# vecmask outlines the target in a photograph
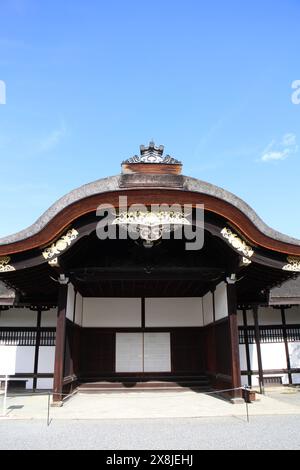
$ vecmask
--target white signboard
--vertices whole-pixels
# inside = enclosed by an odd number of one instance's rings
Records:
[[[0,344],[0,376],[13,375],[16,373],[16,358],[17,346],[5,346]]]

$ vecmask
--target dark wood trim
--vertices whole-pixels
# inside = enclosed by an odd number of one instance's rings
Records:
[[[251,370],[251,362],[249,346],[248,331],[247,314],[247,310],[245,309],[243,309],[243,325],[245,328],[245,345],[246,355],[247,369],[249,373]],[[248,376],[248,386],[251,387],[252,385],[252,378],[250,373]]]
[[[30,373],[23,372],[25,373],[17,373],[8,377],[13,378],[33,378],[34,380],[35,376],[37,378],[53,378],[54,374],[52,373],[38,373],[36,374],[28,372]]]
[[[53,390],[54,392],[53,401],[60,402],[62,399],[63,385],[64,368],[65,346],[66,322],[67,297],[68,289],[68,285],[60,285],[59,288],[58,303],[57,316],[56,339],[55,355],[54,376]]]
[[[241,371],[240,366],[239,343],[238,329],[237,312],[237,301],[236,284],[227,284],[228,311],[229,319],[228,317],[229,325],[229,329],[231,348],[232,374],[232,384],[233,388],[241,387]],[[234,397],[241,397],[241,390],[234,392]]]
[[[258,317],[258,307],[254,305],[253,310],[254,325],[255,331],[255,337],[257,352],[258,365],[259,373],[259,379],[260,393],[264,394],[264,383],[263,370],[262,359],[260,341],[260,335]]]
[[[289,351],[288,340],[286,330],[286,325],[285,308],[283,307],[281,307],[281,314],[283,329],[283,333],[285,349],[286,356],[287,368],[289,370],[291,369],[290,356]],[[288,373],[288,376],[289,384],[292,384],[292,377],[291,373]]]
[[[143,189],[134,189],[123,191],[108,192],[91,196],[73,203],[61,211],[38,233],[24,240],[9,244],[0,246],[0,256],[23,252],[32,249],[47,246],[78,218],[89,213],[95,212],[100,204],[114,205],[118,209],[120,196],[127,196],[129,205],[136,203],[148,205],[155,204],[189,204],[194,207],[198,204],[205,204],[205,210],[222,216],[238,230],[252,243],[267,249],[290,255],[300,256],[300,246],[276,240],[262,233],[246,215],[236,207],[226,201],[210,195],[180,190],[174,190],[145,188]]]
[[[42,311],[38,309],[37,314],[37,326],[36,343],[35,347],[34,364],[34,374],[36,375],[38,372],[39,349],[40,347],[41,327],[41,321]],[[37,377],[35,376],[33,382],[33,390],[36,390],[37,386]]]
[[[289,369],[265,369],[264,372],[265,376],[267,374],[293,374],[300,373],[300,368],[293,368]],[[242,370],[241,373],[241,375],[258,375],[260,371],[256,370],[246,371],[247,370]]]

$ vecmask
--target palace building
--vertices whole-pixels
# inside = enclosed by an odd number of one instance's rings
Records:
[[[261,391],[269,384],[300,384],[300,240],[281,234],[267,226],[245,202],[223,189],[191,177],[183,176],[181,163],[150,142],[149,146],[140,148],[140,154],[122,162],[122,174],[98,180],[74,190],[56,202],[30,227],[16,234],[0,239],[0,354],[9,347],[16,352],[9,386],[30,389],[52,389],[54,402],[61,402],[62,396],[78,388],[82,390],[102,390],[124,385],[133,388],[170,386],[221,389],[239,389],[242,385],[259,386]],[[231,398],[239,398],[241,390],[231,391]]]

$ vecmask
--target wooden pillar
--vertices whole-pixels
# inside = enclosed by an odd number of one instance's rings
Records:
[[[240,368],[239,347],[238,325],[237,318],[237,307],[236,284],[234,283],[228,283],[227,288],[228,303],[229,325],[229,331],[231,347],[231,360],[232,382],[232,387],[235,388],[241,387],[241,372]],[[233,393],[233,398],[240,398],[242,394],[241,395],[241,390],[238,390]]]
[[[59,289],[58,301],[57,318],[56,337],[55,360],[54,368],[53,401],[55,403],[61,403],[62,399],[64,371],[65,353],[65,344],[66,324],[66,320],[67,298],[68,288],[67,284],[60,284]]]
[[[249,347],[248,327],[247,316],[247,310],[243,308],[243,318],[244,330],[245,346],[246,354],[247,370],[248,386],[251,387],[252,385],[252,376],[251,363]]]
[[[40,346],[41,326],[41,316],[42,312],[40,308],[37,312],[37,322],[35,350],[34,361],[34,371],[33,386],[33,390],[35,391],[37,387],[37,378],[38,370],[39,350]]]
[[[286,358],[288,373],[288,378],[290,386],[292,384],[292,380],[291,367],[289,351],[288,345],[288,341],[286,329],[286,324],[285,309],[286,308],[282,307],[281,308],[282,325],[283,331],[284,342],[285,346]]]
[[[259,376],[259,381],[260,393],[264,395],[264,384],[263,369],[261,352],[260,341],[260,335],[258,319],[258,307],[254,305],[253,309],[253,313],[255,330],[255,339],[257,351],[258,366]]]

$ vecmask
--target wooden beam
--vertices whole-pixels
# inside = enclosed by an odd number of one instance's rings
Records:
[[[229,319],[229,329],[231,348],[232,379],[232,387],[235,388],[241,387],[241,374],[239,352],[239,338],[238,333],[237,310],[237,304],[236,283],[232,284],[228,284],[227,287],[228,309]],[[233,393],[233,398],[241,398],[241,390],[238,390]]]
[[[258,306],[254,306],[253,308],[253,312],[255,331],[255,339],[257,351],[258,366],[259,374],[259,381],[260,393],[264,395],[264,383],[263,370],[262,359],[260,343],[260,335],[258,317]]]
[[[77,219],[86,214],[95,213],[99,205],[102,204],[119,208],[119,196],[128,196],[128,205],[137,203],[146,205],[157,204],[166,204],[170,205],[175,204],[189,204],[194,207],[198,204],[204,204],[205,210],[223,217],[245,236],[252,244],[261,246],[264,248],[283,253],[289,255],[300,256],[300,246],[274,239],[262,233],[250,219],[240,210],[235,206],[228,202],[210,195],[199,193],[179,190],[143,188],[145,189],[133,189],[122,191],[107,192],[88,197],[80,200],[68,206],[62,210],[38,233],[21,241],[16,242],[9,244],[0,246],[0,256],[18,253],[48,245]]]
[[[244,333],[245,342],[246,356],[247,367],[248,377],[248,386],[251,387],[252,387],[252,383],[251,366],[251,362],[249,346],[248,327],[247,314],[247,310],[245,309],[243,309],[243,317]]]
[[[291,368],[290,356],[289,351],[287,334],[286,329],[286,325],[285,308],[283,307],[281,307],[281,313],[283,329],[284,342],[285,346],[286,359],[287,365],[287,369],[290,370]],[[289,383],[291,386],[292,382],[292,375],[289,371],[288,376]]]
[[[61,403],[63,398],[62,394],[63,390],[64,363],[65,353],[65,345],[66,323],[67,296],[68,288],[67,284],[63,284],[59,286],[58,304],[57,315],[56,340],[55,355],[54,376],[53,393],[54,391],[53,400],[54,403]]]

